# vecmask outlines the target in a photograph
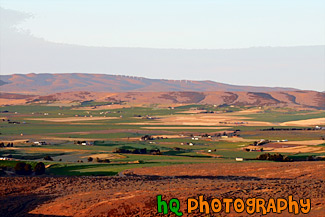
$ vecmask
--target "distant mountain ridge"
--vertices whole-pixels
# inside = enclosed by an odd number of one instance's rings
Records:
[[[291,91],[298,90],[293,88],[269,87],[244,86],[227,84],[211,81],[176,80],[158,79],[153,79],[130,76],[99,74],[74,73],[40,74],[30,73],[31,74],[0,75],[0,88],[2,92],[13,93],[19,93],[43,95],[61,92],[76,91],[111,92],[159,92],[182,91],[204,92],[209,91],[224,91],[237,92],[241,91],[248,92]]]
[[[149,105],[171,105],[198,104],[223,105],[252,106],[268,106],[310,109],[325,109],[325,93],[313,91],[293,91],[259,92],[231,92],[227,91],[203,92],[182,91],[174,92],[121,92],[117,93],[107,92],[75,91],[71,92],[64,92],[46,95],[26,95],[0,92],[0,105],[37,104],[64,104],[66,105],[78,103],[95,101],[100,102],[105,105],[112,103],[134,106]]]

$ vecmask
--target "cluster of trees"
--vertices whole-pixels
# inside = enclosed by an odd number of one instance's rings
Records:
[[[248,152],[253,151],[258,151],[262,152],[265,150],[263,148],[257,149],[256,148],[254,149],[244,148],[243,150]]]
[[[146,148],[140,149],[131,149],[133,150],[122,148],[118,148],[113,152],[118,153],[124,153],[141,154],[147,154],[148,152]],[[149,150],[149,153],[153,155],[160,155],[162,154],[160,150],[158,149],[153,149]]]
[[[53,161],[53,158],[47,155],[48,156],[46,156],[42,159],[49,161]]]
[[[235,136],[239,136],[238,132],[241,130],[238,129],[230,133],[225,132],[216,134],[214,134],[214,137],[218,137],[216,138],[223,136],[227,136],[231,137]],[[213,137],[213,136],[206,133],[202,135],[199,136],[206,137]],[[192,137],[194,137],[194,135],[192,134],[189,135]]]
[[[289,131],[304,130],[319,130],[316,128],[278,128],[270,127],[272,128],[260,129],[260,131]]]
[[[114,152],[117,153],[126,153],[141,154],[147,154],[147,150],[146,148],[140,149],[131,149],[133,150],[122,148],[116,148]]]
[[[241,130],[236,130],[231,133],[224,132],[222,133],[215,134],[215,137],[227,136],[230,137],[237,136],[241,136],[237,133]]]
[[[207,134],[206,132],[205,134],[201,135],[202,137],[211,137],[211,135]],[[193,136],[191,136],[192,138]],[[192,135],[194,135],[192,134]]]
[[[154,140],[154,138],[150,135],[145,135],[141,137],[141,140],[144,141],[150,140]]]
[[[108,159],[101,159],[97,157],[96,160],[96,162],[101,163],[110,163],[110,160]],[[94,159],[92,157],[88,157],[88,162],[93,162]]]
[[[255,159],[259,160],[263,160],[276,161],[285,162],[292,161],[291,159],[284,155],[277,153],[275,154],[265,153],[260,155]]]
[[[0,145],[0,149],[2,147],[13,147],[13,143],[8,143],[6,146],[3,141],[2,143],[1,141]]]
[[[210,110],[205,111],[199,112],[203,114],[208,113],[214,113],[214,111]]]
[[[108,159],[101,159],[97,157],[96,160],[96,162],[101,163],[110,163],[110,160]]]
[[[45,173],[45,167],[44,163],[40,162],[35,165],[34,169],[31,168],[33,167],[29,164],[24,162],[18,162],[15,166],[14,168],[15,172],[19,175],[31,175],[33,172],[34,170],[35,175],[41,175]]]
[[[20,122],[16,121],[9,121],[8,119],[8,123],[11,124],[20,124]]]
[[[153,149],[149,151],[151,153],[149,154],[156,155],[162,155],[161,151],[158,149]]]
[[[141,140],[144,141],[158,139],[164,139],[164,137],[159,137],[159,136],[155,138],[153,136],[149,135],[145,135],[141,137]]]

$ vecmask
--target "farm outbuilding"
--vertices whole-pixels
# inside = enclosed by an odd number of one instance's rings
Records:
[[[35,141],[34,144],[37,145],[45,145],[48,144],[44,141]]]

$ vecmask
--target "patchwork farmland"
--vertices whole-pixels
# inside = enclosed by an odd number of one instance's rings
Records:
[[[0,191],[0,199],[8,206],[1,206],[3,211],[15,205],[7,201],[8,197],[27,203],[36,203],[37,207],[16,211],[18,216],[23,213],[66,216],[70,214],[88,217],[92,213],[99,215],[106,213],[131,212],[151,216],[153,208],[149,203],[140,209],[129,210],[122,204],[129,203],[135,205],[140,198],[153,198],[155,191],[143,189],[155,189],[158,185],[161,192],[165,183],[170,183],[168,198],[174,195],[186,195],[183,191],[197,180],[206,196],[214,192],[229,195],[221,189],[212,192],[212,182],[229,189],[237,189],[248,192],[252,196],[260,195],[259,190],[268,185],[274,191],[279,191],[277,182],[285,189],[292,189],[293,181],[304,187],[300,193],[313,198],[313,216],[320,216],[325,207],[323,181],[323,176],[315,171],[324,172],[325,134],[325,111],[312,108],[298,108],[273,106],[193,104],[150,104],[136,105],[125,102],[102,107],[103,102],[90,101],[84,102],[39,102],[17,105],[5,105],[1,107],[1,116],[0,121],[1,137],[0,150],[1,184],[6,187]],[[109,198],[117,194],[122,196],[115,201],[117,205],[106,207],[112,202],[105,202],[96,185],[102,184],[110,186],[117,182],[121,182],[130,187],[120,186],[113,191],[103,188]],[[73,203],[83,204],[82,200],[88,200],[91,206],[83,209],[74,210]],[[41,162],[45,165],[44,175],[36,175],[36,165]],[[18,164],[31,165],[31,170],[19,173],[17,166]],[[278,194],[262,193],[268,196],[286,196],[290,191],[282,191]],[[67,193],[63,193],[57,182],[70,189]],[[39,195],[25,200],[20,196],[34,194]],[[316,186],[307,194],[307,185]],[[41,202],[46,194],[50,197],[46,203]],[[33,180],[33,185],[27,188],[28,179]],[[63,202],[68,209],[64,210],[59,209]],[[10,188],[10,183],[16,183],[17,189]],[[76,190],[67,180],[79,186]],[[140,180],[144,183],[145,187],[137,186]],[[198,195],[199,191],[193,190],[191,195]],[[82,193],[90,196],[74,197]],[[79,183],[89,183],[89,188]],[[76,198],[68,201],[72,197]]]

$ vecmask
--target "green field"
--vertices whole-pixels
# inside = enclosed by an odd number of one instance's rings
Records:
[[[180,114],[185,115],[196,115],[187,113],[180,113],[192,109],[203,109],[209,111],[216,111],[221,114],[244,117],[254,121],[264,121],[273,123],[277,129],[282,122],[325,117],[325,111],[295,111],[291,109],[282,110],[266,108],[257,113],[241,115],[235,112],[256,108],[248,107],[215,107],[207,105],[188,105],[174,108],[136,107],[107,110],[79,110],[75,107],[67,107],[49,106],[45,104],[43,105],[9,106],[1,107],[3,121],[0,122],[1,133],[0,138],[6,145],[6,141],[14,141],[14,148],[6,147],[0,149],[0,157],[10,157],[13,161],[0,161],[0,167],[13,168],[18,161],[26,161],[34,165],[40,161],[50,165],[46,172],[51,175],[114,175],[125,170],[140,167],[164,166],[174,164],[213,163],[235,162],[235,158],[239,157],[251,161],[255,159],[261,152],[252,151],[252,152],[243,151],[243,148],[261,139],[298,141],[319,140],[324,136],[324,130],[312,131],[260,131],[270,126],[249,126],[227,125],[228,130],[204,129],[145,129],[147,123],[156,123],[155,127],[198,127],[194,125],[167,125],[159,124],[159,117],[172,117]],[[47,121],[46,118],[72,118],[77,117],[113,117],[117,119],[94,120],[88,119],[75,121],[57,122]],[[325,147],[321,144],[315,147],[321,148],[317,152],[299,153],[282,153],[296,159],[301,159],[307,156],[321,156]],[[217,134],[238,129],[239,140],[216,138]],[[109,159],[110,163],[99,163],[95,160],[88,162],[88,157],[97,155],[104,159]],[[145,135],[157,136],[162,135],[168,138],[143,141],[139,139]],[[81,104],[81,109],[86,106],[104,105],[103,102],[88,101]],[[73,140],[84,140],[92,142],[90,146],[77,145]],[[193,141],[192,136],[198,135],[209,134],[212,138],[201,138]],[[46,141],[48,145],[40,146],[34,145],[33,141]],[[146,148],[147,154],[141,154],[131,153]],[[129,151],[130,153],[114,153],[118,149],[124,149]],[[150,150],[156,150],[159,149],[160,155],[150,154]],[[44,161],[44,156],[50,156],[54,161]],[[7,120],[19,122],[21,124],[9,124]],[[211,127],[211,125],[200,125],[200,127]],[[217,123],[213,127],[223,127]],[[290,126],[280,128],[290,128]],[[304,128],[305,126],[295,127]],[[146,117],[155,117],[151,119]]]

